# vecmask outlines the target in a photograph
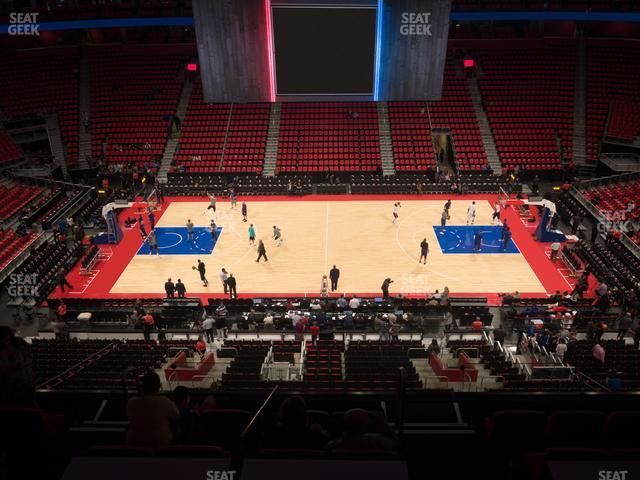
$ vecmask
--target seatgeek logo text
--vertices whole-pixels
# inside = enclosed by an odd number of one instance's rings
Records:
[[[11,12],[9,15],[9,19],[8,34],[15,36],[40,36],[39,30],[40,24],[37,23],[39,13],[25,13]]]
[[[401,14],[401,19],[400,34],[404,36],[432,36],[432,25],[430,22],[431,16],[431,12],[414,13],[416,12],[405,12]]]

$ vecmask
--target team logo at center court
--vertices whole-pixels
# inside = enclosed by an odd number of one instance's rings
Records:
[[[431,16],[431,12],[414,13],[416,12],[404,12],[401,16],[400,34],[404,36],[432,36],[431,28],[432,30]]]

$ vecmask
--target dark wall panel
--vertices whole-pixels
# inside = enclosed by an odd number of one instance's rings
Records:
[[[382,41],[379,100],[438,100],[441,95],[449,27],[449,17],[451,6],[451,0],[386,0],[383,5]]]
[[[270,95],[269,62],[265,4],[264,0],[193,0],[193,5],[200,69],[202,78],[204,101],[209,102],[246,102],[269,101]]]

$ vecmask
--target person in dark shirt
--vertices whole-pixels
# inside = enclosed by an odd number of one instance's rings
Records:
[[[173,298],[176,289],[174,284],[171,279],[170,277],[167,282],[166,281],[164,287],[168,298]]]
[[[202,282],[205,287],[208,286],[208,281],[205,275],[206,273],[206,268],[204,262],[202,262],[199,258],[197,261],[197,267],[193,267],[193,268],[198,270]]]
[[[381,288],[383,295],[384,300],[389,298],[389,284],[394,282],[390,278],[386,278],[383,282]]]
[[[256,262],[259,262],[261,258],[265,258],[265,262],[269,260],[268,259],[266,255],[266,249],[262,240],[259,241],[258,250],[258,254],[259,254],[257,259]]]
[[[60,269],[58,273],[58,283],[62,292],[66,291],[65,290],[65,286],[72,290],[73,286],[67,281],[65,273],[63,269]]]
[[[424,264],[426,264],[427,256],[429,252],[429,246],[427,241],[425,237],[422,242],[420,244],[421,251],[421,255],[419,260],[419,264],[424,258]]]
[[[229,293],[229,297],[232,298],[237,298],[237,292],[236,288],[237,282],[236,284],[236,279],[233,275],[233,273],[230,273],[228,278],[227,279],[227,285]]]
[[[279,420],[275,428],[266,434],[265,444],[272,448],[318,449],[323,449],[327,442],[328,436],[319,425],[310,424],[306,405],[302,397],[298,396],[294,396],[284,400],[280,408],[279,415]]]
[[[482,239],[482,234],[479,230],[475,232],[474,237],[474,251],[478,253],[481,249]]]
[[[182,282],[180,278],[178,278],[177,282],[175,285],[175,289],[177,293],[178,298],[185,298],[186,291],[186,287],[185,286]]]
[[[494,341],[503,344],[506,337],[506,331],[500,326],[495,329],[493,333],[494,337]]]
[[[178,410],[180,415],[178,420],[179,426],[178,439],[181,444],[192,442],[196,418],[190,403],[190,397],[188,387],[180,385],[173,390],[173,402]]]
[[[330,276],[331,284],[331,290],[334,291],[337,289],[339,277],[340,275],[340,270],[335,266],[337,265],[333,265],[333,267],[330,271],[329,278]]]

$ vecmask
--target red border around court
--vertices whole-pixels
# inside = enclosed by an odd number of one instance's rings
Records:
[[[119,216],[120,225],[124,233],[124,239],[117,245],[101,245],[100,249],[114,252],[109,260],[98,264],[99,272],[86,288],[81,287],[87,278],[80,275],[80,263],[73,267],[67,278],[74,288],[63,293],[57,287],[50,296],[56,298],[164,298],[164,293],[126,294],[112,294],[110,290],[132,259],[140,247],[140,239],[137,226],[129,229],[124,229],[124,220],[129,216],[137,216],[137,205],[123,210]],[[558,290],[562,292],[572,288],[546,255],[545,244],[536,242],[513,208],[507,208],[504,213],[513,232],[513,238],[522,254],[537,276],[547,293],[552,293]],[[492,202],[498,197],[494,194],[464,195],[428,194],[424,195],[406,194],[402,195],[310,195],[301,197],[291,196],[262,196],[238,197],[238,201],[359,201],[392,200],[445,200],[449,198],[457,200],[484,200]],[[452,297],[487,297],[491,305],[501,305],[501,300],[496,293],[468,292],[452,292]],[[277,298],[302,297],[305,293],[265,293],[239,294],[239,298],[261,298],[272,297]],[[174,202],[205,202],[205,197],[177,196],[167,197],[165,207]],[[221,294],[198,293],[188,295],[201,298],[205,305],[209,298],[227,298]],[[380,292],[348,292],[363,297],[380,297]],[[520,292],[523,297],[539,297],[540,293]],[[158,221],[167,208],[165,208],[155,214]],[[220,204],[230,200],[219,199]],[[418,296],[408,296],[413,299]]]

